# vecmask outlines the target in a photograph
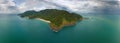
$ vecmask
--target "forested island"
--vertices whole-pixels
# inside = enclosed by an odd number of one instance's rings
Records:
[[[28,17],[30,19],[34,19],[39,18],[41,20],[50,21],[49,24],[52,30],[56,32],[57,32],[63,28],[65,26],[69,26],[74,25],[78,22],[82,20],[84,18],[80,15],[75,13],[69,13],[69,12],[64,10],[50,9],[44,9],[46,10],[36,11],[32,10],[24,12],[25,13],[19,14],[21,17]]]

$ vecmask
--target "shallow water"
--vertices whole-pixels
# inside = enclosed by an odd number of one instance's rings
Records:
[[[81,16],[88,18],[90,18],[77,23],[77,25],[68,27],[64,27],[60,32],[56,32],[58,33],[52,31],[47,23],[39,20],[34,19],[30,19],[22,18],[16,15],[2,15],[1,13],[0,18],[0,43],[115,43],[116,41],[116,36],[118,35],[116,35],[118,32],[118,28],[117,28],[119,20],[118,21],[118,17],[120,17],[120,15],[94,15],[84,14]]]

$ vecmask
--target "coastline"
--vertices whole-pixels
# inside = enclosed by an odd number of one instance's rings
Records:
[[[39,18],[36,19],[49,23],[52,23],[50,21]]]
[[[39,18],[37,18],[35,19],[40,20],[47,23],[52,23],[50,21]],[[59,32],[57,31],[53,29],[51,29],[55,32]]]

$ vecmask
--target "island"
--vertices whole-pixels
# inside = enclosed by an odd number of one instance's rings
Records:
[[[24,13],[19,14],[21,18],[22,17],[26,17],[30,19],[38,19],[46,22],[49,23],[50,26],[53,31],[57,32],[61,30],[64,26],[71,26],[76,24],[77,22],[82,21],[83,17],[80,15],[75,13],[71,13],[67,11],[63,10],[53,9],[44,9],[46,10],[36,11],[32,10],[24,12]]]

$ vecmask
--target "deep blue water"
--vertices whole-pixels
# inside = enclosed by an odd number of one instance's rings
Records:
[[[100,15],[85,14],[81,15],[86,18],[90,18],[89,19],[85,19],[82,21],[77,23],[77,25],[68,27],[64,27],[61,31],[56,33],[57,32],[54,32],[50,29],[49,24],[46,23],[42,21],[34,19],[30,19],[22,18],[16,15],[12,15],[12,14],[10,15],[0,15],[0,43],[115,43],[116,41],[116,36],[118,35],[116,35],[118,32],[117,25],[118,27],[118,17],[120,17],[120,15]]]

